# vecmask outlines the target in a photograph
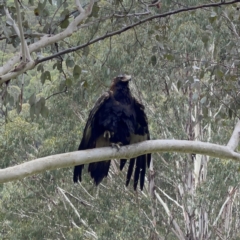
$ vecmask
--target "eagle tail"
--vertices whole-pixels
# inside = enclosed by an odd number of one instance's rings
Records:
[[[151,158],[151,154],[147,154],[147,164],[148,168],[150,168]]]
[[[106,161],[91,163],[89,164],[88,171],[93,179],[94,179],[95,184],[97,185],[102,181],[104,177],[107,177],[110,166],[110,160]]]
[[[144,183],[146,170],[146,161],[147,155],[143,155],[139,157],[141,158],[140,162],[140,169],[141,167],[140,172],[140,189],[143,190]]]
[[[130,159],[130,162],[127,174],[126,182],[126,186],[128,186],[131,178],[135,162],[135,158],[131,158],[133,159]]]
[[[134,177],[134,190],[136,190],[139,178],[140,176],[140,189],[143,190],[145,174],[146,170],[146,155],[142,155],[137,157],[135,170]]]
[[[121,159],[120,162],[120,169],[121,171],[124,167],[127,160],[128,159]]]
[[[79,166],[75,166],[74,169],[73,179],[74,183],[77,183],[79,179],[80,183],[82,179],[81,177],[82,171],[82,170],[84,167],[84,165],[77,165]]]

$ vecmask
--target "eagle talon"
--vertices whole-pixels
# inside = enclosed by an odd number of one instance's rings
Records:
[[[120,150],[120,146],[124,145],[120,142],[117,143],[111,143],[112,148],[113,147],[116,147],[118,151]]]

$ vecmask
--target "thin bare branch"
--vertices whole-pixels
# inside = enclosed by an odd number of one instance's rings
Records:
[[[57,187],[57,188],[61,194],[64,198],[65,200],[70,206],[74,211],[77,216],[81,222],[85,227],[89,227],[88,226],[84,220],[82,219],[81,219],[80,215],[77,210],[69,199],[66,195],[64,191],[64,190],[59,187]]]
[[[240,37],[233,22],[230,20],[226,12],[227,11],[223,11],[223,14],[224,16],[228,21],[231,25],[231,29],[234,34],[237,38],[238,39],[240,39]]]
[[[184,234],[183,233],[176,221],[174,219],[167,205],[162,199],[159,194],[155,191],[154,192],[156,197],[163,207],[168,216],[173,224],[174,228],[176,232],[175,233],[178,238],[178,239],[183,240],[185,240]]]
[[[183,206],[180,205],[177,201],[173,199],[161,189],[158,187],[157,187],[167,198],[173,202],[179,207],[183,210]]]
[[[230,193],[229,194],[227,198],[223,204],[220,210],[218,215],[213,224],[213,226],[217,226],[216,225],[219,219],[220,218],[225,206],[232,198],[234,194],[237,189],[237,187],[234,187]]]
[[[31,59],[31,58],[27,44],[25,40],[24,35],[22,24],[21,13],[20,14],[20,9],[19,5],[18,0],[14,0],[16,8],[17,16],[18,27],[20,36],[19,36],[21,41],[22,53],[22,61],[25,62],[30,61]]]
[[[29,37],[38,38],[45,36],[47,34],[39,33],[24,33],[24,37],[27,38]],[[13,34],[13,35],[8,36],[8,38],[13,38],[15,38],[19,36],[17,34]],[[7,39],[7,37],[5,36],[1,36],[0,39],[0,41],[6,39]]]

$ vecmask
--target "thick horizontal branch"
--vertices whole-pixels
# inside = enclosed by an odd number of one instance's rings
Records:
[[[74,166],[76,165],[89,163],[101,161],[107,159],[129,159],[146,153],[165,152],[193,153],[197,154],[208,155],[212,157],[224,159],[230,159],[240,161],[240,155],[232,150],[228,147],[214,144],[197,141],[175,140],[151,140],[135,144],[121,147],[119,151],[115,148],[110,147],[93,149],[81,151],[72,152],[49,156],[42,158],[37,159],[15,166],[4,169],[0,169],[0,183],[2,183],[20,179],[29,176],[49,170]]]

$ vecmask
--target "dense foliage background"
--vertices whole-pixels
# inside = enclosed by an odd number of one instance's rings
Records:
[[[112,78],[121,73],[127,73],[132,75],[131,89],[136,97],[144,103],[149,120],[151,139],[199,140],[223,145],[227,144],[239,115],[240,100],[239,95],[240,38],[239,33],[240,7],[238,3],[177,13],[179,9],[213,3],[217,1],[194,0],[174,1],[163,0],[155,5],[150,2],[127,0],[100,0],[94,4],[92,15],[83,22],[78,31],[68,38],[43,48],[31,55],[40,59],[69,48],[86,44],[83,48],[39,64],[33,69],[1,85],[0,116],[0,167],[4,168],[40,157],[77,150],[89,111],[100,94],[109,87]],[[85,168],[83,183],[76,185],[72,183],[72,168],[50,171],[21,180],[0,185],[0,239],[240,239],[239,163],[228,160],[213,159],[205,156],[174,153],[153,154],[153,172],[156,194],[149,194],[147,183],[143,192],[134,192],[132,186],[124,187],[126,173],[119,171],[117,159],[113,161],[109,177],[98,187],[94,186]],[[22,21],[27,44],[37,41],[42,34],[56,34],[66,27],[79,14],[72,1],[51,0],[35,1],[20,1]],[[16,36],[11,23],[4,13],[5,6],[16,21],[16,9],[13,1],[4,2],[0,1],[0,45],[0,59],[3,66],[19,49],[20,39]],[[159,17],[107,38],[106,34],[122,29],[148,17],[165,13],[176,10],[176,14]],[[98,38],[96,43],[88,45],[89,41]],[[82,6],[87,7],[89,2],[85,1]]]

